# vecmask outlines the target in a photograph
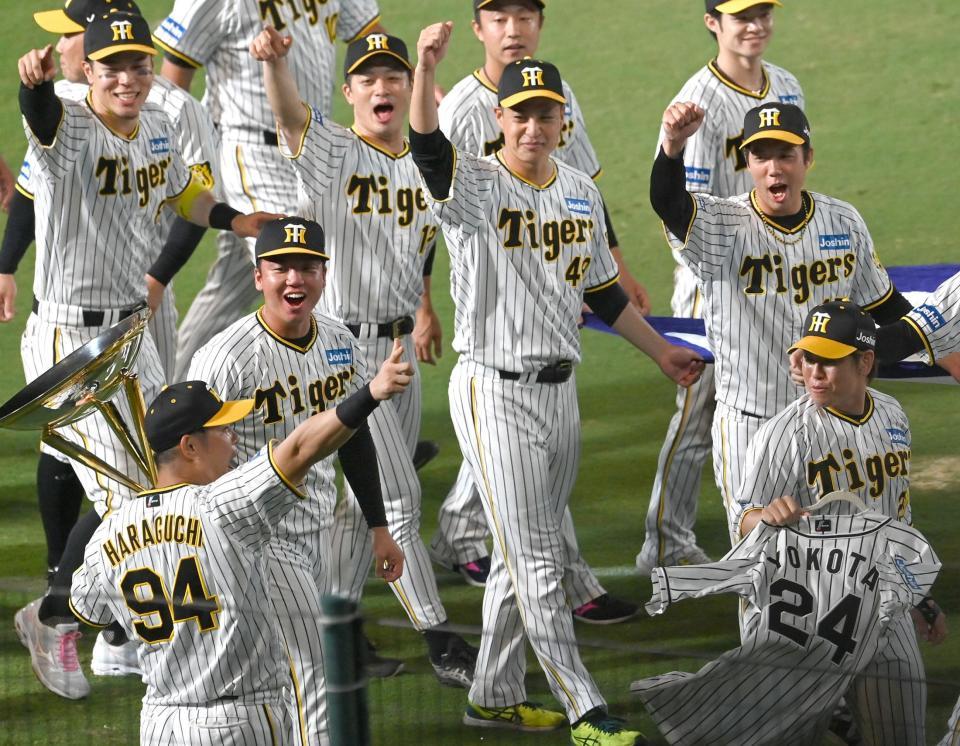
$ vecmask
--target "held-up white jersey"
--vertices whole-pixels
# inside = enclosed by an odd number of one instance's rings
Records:
[[[95,309],[127,308],[146,300],[144,276],[161,243],[159,214],[165,202],[185,190],[191,176],[177,150],[176,134],[169,119],[158,106],[146,102],[141,109],[140,122],[132,140],[114,132],[97,117],[86,99],[78,102],[61,98],[64,113],[52,145],[42,148],[24,121],[24,128],[30,145],[31,169],[30,177],[35,199],[37,259],[33,293],[39,301]]]
[[[282,440],[310,416],[333,407],[367,381],[367,367],[347,329],[327,316],[313,315],[309,340],[302,346],[278,336],[267,324],[260,309],[236,322],[212,339],[194,355],[186,380],[205,380],[225,400],[254,399],[254,412],[233,426],[238,435],[238,463],[245,463],[273,439]],[[275,532],[280,541],[307,533],[300,524],[318,522],[323,526],[330,526],[336,497],[333,455],[312,466],[302,486],[309,498],[290,511]]]
[[[960,293],[960,272],[949,278],[925,299],[924,303],[911,310],[904,318],[918,333],[924,342],[929,364],[960,349]]]
[[[330,257],[326,285],[317,309],[347,323],[384,323],[415,313],[423,290],[423,267],[439,231],[429,212],[419,174],[407,146],[396,156],[349,130],[323,118],[319,111],[308,107],[309,115],[303,139],[296,151],[282,151],[290,157],[298,176],[299,214],[323,225]]]
[[[246,704],[269,703],[279,700],[285,669],[272,605],[269,600],[262,550],[275,526],[302,496],[275,467],[269,447],[258,456],[207,486],[181,484],[146,492],[124,503],[99,527],[87,545],[84,563],[74,574],[70,606],[82,621],[99,627],[118,619],[130,638],[139,641],[138,656],[147,690],[143,703],[162,705],[200,705],[234,697]]]
[[[796,387],[790,380],[786,351],[802,334],[802,324],[808,310],[831,299],[850,298],[869,311],[892,293],[892,284],[876,254],[866,225],[854,207],[840,200],[810,192],[804,192],[809,219],[792,231],[779,230],[772,219],[761,215],[752,193],[724,199],[703,194],[693,194],[694,210],[686,244],[667,234],[672,249],[679,250],[680,261],[692,271],[704,294],[704,318],[712,349],[717,351],[715,370],[717,401],[753,417],[770,418],[796,397]]]
[[[439,107],[439,120],[440,128],[451,142],[460,150],[480,157],[492,155],[502,148],[504,140],[503,133],[496,119],[494,109],[499,106],[497,89],[484,74],[482,68],[457,83],[442,100]],[[566,101],[560,141],[553,155],[556,159],[585,173],[595,179],[600,176],[601,168],[587,132],[583,113],[569,85],[563,80],[563,91]]]
[[[687,141],[684,152],[687,191],[703,192],[722,197],[730,197],[747,192],[753,188],[753,181],[746,167],[746,154],[739,149],[743,139],[743,121],[747,111],[766,102],[793,104],[805,109],[804,95],[797,79],[790,72],[769,63],[763,63],[764,83],[759,92],[750,91],[739,86],[722,73],[713,60],[702,68],[687,81],[670,103],[692,102],[704,109],[705,117],[701,127]],[[663,138],[662,128],[658,140],[658,147]]]
[[[740,647],[722,655],[695,674],[674,672],[634,682],[631,689],[639,694],[667,741],[680,744],[796,744],[819,743],[835,706],[853,681],[888,644],[886,631],[925,595],[937,576],[941,562],[920,532],[876,512],[852,515],[810,516],[791,527],[777,528],[762,522],[720,561],[703,565],[654,568],[653,596],[646,609],[654,615],[679,600],[726,592],[738,594],[748,602],[753,620]]]
[[[301,95],[327,113],[330,109],[336,57],[335,41],[338,37],[349,41],[361,35],[379,21],[379,11],[375,0],[326,0],[286,2],[279,0],[176,0],[170,14],[155,31],[155,40],[162,49],[191,66],[206,68],[207,91],[204,99],[225,140],[264,145],[263,131],[274,132],[274,118],[266,98],[261,64],[249,54],[249,45],[266,24],[272,24],[281,34],[292,36],[294,41],[288,62]]]
[[[426,189],[427,200],[442,227],[451,259],[451,291],[455,304],[455,334],[452,347],[463,357],[490,368],[523,373],[535,372],[560,360],[580,362],[580,337],[577,325],[584,294],[617,283],[618,268],[608,248],[601,195],[588,175],[554,160],[555,174],[545,185],[536,185],[511,172],[497,154],[483,159],[455,150],[454,174],[448,199],[435,201]]]
[[[911,433],[907,416],[895,398],[873,389],[868,389],[866,407],[861,417],[854,417],[829,407],[817,407],[806,393],[759,428],[748,446],[744,476],[740,488],[737,511],[740,515],[753,508],[761,508],[782,495],[792,495],[801,507],[812,505],[823,496],[835,490],[854,492],[871,509],[909,524],[911,520],[909,481],[911,453]]]

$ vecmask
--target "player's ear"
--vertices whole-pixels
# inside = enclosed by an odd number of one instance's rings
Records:
[[[716,34],[721,30],[720,26],[721,26],[720,20],[708,12],[704,14],[704,22],[706,27],[711,33]]]
[[[259,262],[254,266],[253,272],[254,280],[256,289],[261,292],[263,291],[262,275]]]
[[[804,156],[804,160],[805,164],[808,169],[812,167],[814,162],[814,150],[812,146],[806,150]]]
[[[82,68],[87,79],[88,84],[92,85],[94,81],[94,75],[93,70],[92,63],[87,60],[82,61]]]
[[[342,86],[342,92],[347,102],[352,106],[353,104],[352,96],[352,92],[350,86],[350,76],[348,76]]]

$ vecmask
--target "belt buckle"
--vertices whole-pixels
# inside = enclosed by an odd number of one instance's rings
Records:
[[[402,326],[406,320],[406,317],[401,317],[390,322],[391,339],[397,339],[403,336]]]
[[[569,360],[562,360],[555,364],[556,370],[561,372],[566,371],[571,371],[573,367],[573,362]]]

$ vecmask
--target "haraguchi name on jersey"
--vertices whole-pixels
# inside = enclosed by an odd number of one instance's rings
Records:
[[[854,579],[859,571],[866,570],[858,582],[871,590],[875,590],[879,577],[879,573],[876,567],[860,567],[866,561],[867,557],[854,551],[846,551],[841,548],[826,549],[821,547],[807,547],[804,555],[796,546],[786,546],[785,556],[777,554],[766,559],[780,569],[785,561],[788,568],[806,571],[826,571],[832,574],[842,574]]]
[[[792,289],[794,302],[798,304],[804,303],[811,298],[811,287],[838,282],[841,278],[849,278],[853,273],[856,266],[857,258],[855,253],[850,252],[828,258],[824,260],[816,260],[808,264],[798,263],[788,269],[783,257],[779,254],[765,254],[761,256],[745,256],[738,273],[748,281],[743,291],[745,295],[765,295],[769,289],[777,293],[785,293]],[[768,282],[771,278],[774,283],[772,288],[768,288]]]
[[[540,223],[534,210],[516,210],[508,208],[501,208],[497,227],[503,231],[502,247],[508,249],[522,248],[525,243],[532,249],[545,248],[544,257],[545,261],[553,261],[558,258],[563,247],[575,244],[585,244],[591,240],[594,227],[594,220],[585,218],[568,218]]]
[[[827,454],[823,459],[809,462],[807,468],[807,481],[810,486],[815,486],[818,494],[825,495],[839,488],[834,475],[845,472],[847,484],[841,488],[856,492],[866,486],[865,477],[870,486],[869,493],[871,497],[877,498],[883,495],[887,480],[900,476],[908,477],[911,449],[905,449],[873,454],[864,459],[850,449],[845,449],[841,452],[842,462],[832,452]]]
[[[129,195],[135,187],[139,196],[139,206],[144,207],[149,203],[150,190],[166,185],[166,171],[170,164],[170,158],[166,157],[138,168],[131,174],[127,157],[113,158],[101,156],[97,164],[96,175],[100,182],[99,194],[105,196]]]
[[[113,539],[109,539],[103,543],[102,549],[111,566],[115,567],[124,559],[141,550],[163,543],[176,543],[199,548],[203,548],[203,532],[201,520],[194,516],[185,516],[177,514],[158,515],[153,520],[144,519],[138,524],[129,524],[122,530],[116,532]]]
[[[411,224],[418,212],[426,212],[428,208],[422,188],[413,189],[404,187],[396,190],[392,197],[389,181],[384,175],[362,175],[354,174],[347,183],[346,192],[347,196],[353,198],[353,214],[369,214],[375,211],[380,215],[391,215],[395,210],[398,214],[398,225],[405,227]]]
[[[285,418],[282,405],[284,400],[289,399],[292,407],[290,415],[299,415],[309,407],[312,415],[325,410],[328,403],[338,400],[345,395],[356,372],[355,367],[351,367],[322,379],[318,379],[308,383],[304,389],[295,375],[287,376],[287,388],[278,379],[268,388],[257,388],[254,397],[254,409],[263,411],[263,424],[267,425],[282,422]]]

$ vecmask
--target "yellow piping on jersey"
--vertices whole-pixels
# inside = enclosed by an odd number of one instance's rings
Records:
[[[263,704],[262,706],[270,732],[271,740],[271,746],[278,746],[276,737],[276,733],[273,718],[269,704]]]
[[[60,129],[65,119],[66,112],[64,107],[61,105],[60,117],[55,130],[53,138],[49,144],[40,143],[38,138],[37,141],[38,143],[44,150],[53,148],[57,141],[57,137]]]
[[[716,59],[708,61],[707,66],[711,73],[724,85],[741,94],[759,100],[764,98],[768,95],[770,88],[770,81],[765,68],[761,65],[763,80],[763,84],[759,92],[751,91],[740,86],[725,76],[720,70],[716,63]]]
[[[350,43],[372,32],[374,28],[380,23],[381,17],[379,14],[369,22],[353,37],[346,42]]]
[[[311,335],[310,339],[306,345],[302,347],[295,344],[277,334],[269,326],[262,315],[263,307],[256,311],[256,317],[258,322],[264,330],[274,339],[281,344],[300,353],[306,353],[311,349],[318,337],[318,329],[315,320],[311,314],[310,320],[311,326]]]
[[[483,480],[484,493],[490,507],[495,537],[500,547],[506,569],[509,575],[515,592],[518,587],[504,538],[499,517],[494,503],[486,468],[483,448],[480,436],[476,391],[476,377],[470,377],[470,400],[474,431],[479,463]],[[578,718],[584,713],[580,712],[575,699],[556,670],[545,661],[541,661],[544,668],[552,676],[568,698],[570,706]],[[525,630],[529,637],[529,628],[526,620],[524,606],[515,600]]]
[[[152,37],[154,43],[161,48],[164,52],[168,53],[182,61],[191,67],[196,69],[202,67],[202,63],[198,62],[185,54],[171,47],[165,43],[154,34]]]
[[[73,602],[72,598],[68,598],[67,603],[71,612],[83,623],[93,627],[103,629],[110,625],[109,623],[103,624],[95,622],[87,618],[77,610]]]
[[[348,129],[364,143],[392,159],[397,160],[403,158],[411,151],[408,143],[404,138],[404,144],[400,153],[393,153],[369,139],[356,130],[356,126],[354,125]]]
[[[272,439],[268,444],[268,459],[272,468],[283,483],[300,499],[306,499],[307,495],[296,486],[292,482],[280,469],[276,463],[273,454],[274,445],[278,442]]]
[[[793,228],[787,228],[781,225],[768,215],[762,211],[756,197],[756,189],[750,191],[750,203],[753,208],[762,222],[783,233],[788,234],[795,234],[803,230],[815,214],[816,206],[812,195],[805,190],[801,192],[801,198],[805,197],[809,199],[809,207],[801,223]]]
[[[86,100],[88,107],[91,112],[111,133],[125,141],[130,142],[134,141],[140,133],[140,123],[139,118],[133,131],[130,135],[126,135],[115,130],[94,110],[92,99],[92,89],[87,93]]]
[[[549,179],[544,184],[540,185],[528,180],[511,169],[502,158],[502,149],[496,153],[496,158],[500,163],[513,177],[534,188],[540,190],[544,190],[550,187],[556,180],[558,176],[558,170],[555,162],[551,157],[551,162],[553,166],[553,172]]]
[[[278,143],[283,142],[286,147],[278,147],[282,156],[290,160],[298,159],[302,153],[303,148],[307,132],[311,125],[313,120],[313,112],[311,107],[305,102],[301,100],[301,105],[305,109],[307,117],[301,132],[297,149],[294,151],[290,149],[285,137],[282,132],[278,123],[275,127],[278,139]]]
[[[875,410],[874,401],[868,390],[866,394],[867,407],[864,413],[859,417],[855,417],[840,411],[832,407],[825,407],[825,411],[837,418],[858,426],[865,424],[869,421]]]
[[[419,630],[424,629],[423,624],[416,614],[410,602],[398,581],[392,581],[390,585],[399,601],[400,601],[415,627]]]
[[[686,192],[691,201],[693,206],[693,211],[684,236],[681,240],[683,244],[679,250],[682,251],[686,249],[692,229],[694,223],[698,212],[698,204],[696,199],[692,193]],[[672,249],[674,248],[670,238],[670,234],[665,224],[661,220],[661,225],[663,233],[669,247]]]
[[[607,288],[619,282],[620,278],[620,273],[618,272],[615,277],[605,282],[595,286],[585,289],[584,292],[586,294],[597,292]]]
[[[742,526],[745,518],[748,514],[753,512],[760,511],[762,512],[763,508],[758,507],[754,506],[747,509],[742,513],[739,521],[737,527],[737,538],[742,540],[743,536]]]
[[[241,150],[241,146],[237,144],[235,151],[235,158],[239,173],[241,182],[242,190],[250,201],[255,212],[259,210],[256,200],[251,193],[249,186],[249,180],[243,162]]]
[[[287,654],[289,668],[291,677],[294,696],[296,703],[298,723],[301,737],[301,744],[308,744],[307,732],[301,687],[291,655],[288,647],[284,643],[284,647]]]
[[[726,431],[726,418],[721,417],[720,422],[721,448],[721,459],[722,471],[721,478],[723,486],[724,496],[724,503],[729,515],[730,503],[732,496],[728,480],[728,467],[727,454]]]
[[[665,542],[662,530],[663,517],[665,505],[666,487],[667,481],[677,449],[688,422],[693,397],[689,387],[684,390],[684,401],[681,418],[677,432],[670,447],[664,465],[659,498],[659,506],[657,514],[658,550],[657,551],[658,563],[662,563],[664,559]]]
[[[600,168],[591,178],[594,182],[598,181],[603,174],[604,172],[602,168]]]
[[[494,93],[498,93],[498,88],[488,78],[482,68],[480,68],[473,72],[473,75],[478,82],[486,88]]]
[[[905,315],[902,319],[904,321],[914,330],[921,340],[929,357],[928,365],[932,367],[935,363],[934,355],[932,347],[923,331],[915,321]]]
[[[34,200],[34,195],[28,191],[24,188],[17,182],[15,185],[15,189],[28,199]]]
[[[868,304],[861,305],[861,308],[866,311],[874,309],[889,299],[892,295],[894,291],[894,286],[892,282],[887,291],[877,300]]]

